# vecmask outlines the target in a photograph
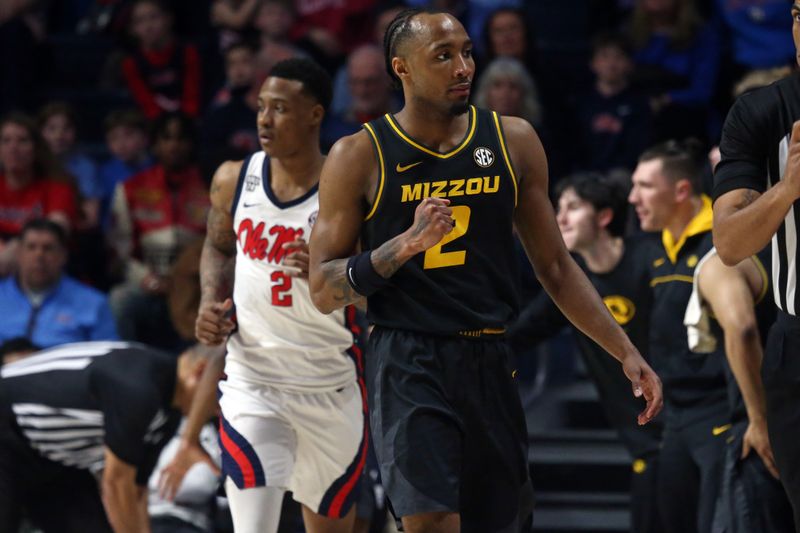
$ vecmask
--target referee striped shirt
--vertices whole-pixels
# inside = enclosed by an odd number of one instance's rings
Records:
[[[176,379],[176,359],[140,345],[116,342],[89,342],[64,345],[43,351],[21,360],[4,366],[0,370],[0,405],[11,428],[35,451],[44,458],[62,465],[97,472],[103,469],[104,449],[107,445],[116,456],[137,468],[137,482],[144,484],[157,461],[160,450],[172,436],[181,416],[171,407]]]
[[[800,120],[800,75],[796,73],[784,79],[741,96],[733,106],[725,122],[720,144],[721,160],[715,172],[713,199],[736,189],[750,189],[762,193],[784,177],[793,122]],[[772,281],[775,303],[783,311],[795,317],[800,311],[800,295],[797,289],[798,241],[797,231],[800,226],[800,206],[796,201],[794,206],[789,210],[782,224],[772,239]]]

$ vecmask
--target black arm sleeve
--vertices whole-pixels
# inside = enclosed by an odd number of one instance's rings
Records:
[[[766,125],[765,115],[769,114],[769,109],[762,106],[755,106],[753,95],[748,94],[742,96],[735,102],[728,115],[724,125],[720,144],[721,160],[715,171],[713,195],[714,201],[725,193],[738,189],[751,189],[762,193],[767,189],[769,129]]]

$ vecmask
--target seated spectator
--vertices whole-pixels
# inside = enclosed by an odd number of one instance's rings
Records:
[[[213,0],[211,7],[210,20],[212,25],[218,29],[218,50],[223,51],[234,45],[242,42],[249,30],[252,30],[252,22],[261,4],[261,0]]]
[[[163,447],[172,437],[183,413],[187,413],[195,393],[197,383],[211,357],[219,357],[218,352],[198,345],[184,352],[177,358],[145,346],[122,343],[94,342],[71,344],[34,354],[0,368],[0,387],[4,391],[0,403],[0,455],[3,459],[0,480],[4,495],[0,502],[0,532],[18,532],[21,519],[28,518],[35,527],[46,532],[82,533],[139,532],[151,531],[150,521],[144,508],[147,482]]]
[[[655,114],[655,135],[657,141],[692,136],[707,138],[708,107],[713,95],[718,74],[721,44],[718,29],[713,25],[702,20],[692,0],[637,0],[630,26],[630,34],[635,50],[634,58],[636,66],[635,76],[637,84],[651,95],[651,107]]]
[[[329,109],[329,113],[334,115],[346,113],[350,107],[352,100],[347,76],[348,66],[346,63],[338,69],[333,81],[333,96]],[[379,8],[376,12],[373,30],[373,44],[383,49],[384,36],[388,27],[393,19],[406,8],[401,5],[390,5]]]
[[[526,24],[523,12],[512,7],[500,7],[486,17],[483,34],[484,44],[481,64],[487,64],[497,57],[509,57],[521,61],[529,70],[534,67],[535,46],[534,46],[530,29]]]
[[[288,36],[295,21],[294,3],[290,0],[263,0],[257,12],[254,25],[259,34],[259,48],[256,55],[257,82],[266,78],[274,65],[279,62],[303,54],[301,50],[295,46]]]
[[[200,101],[201,75],[199,54],[194,46],[180,42],[173,34],[172,28],[173,20],[167,6],[163,0],[135,0],[131,12],[130,30],[137,43],[136,50],[123,61],[123,74],[128,88],[142,111],[148,119],[153,119],[166,112],[181,112],[191,117],[198,117],[200,110]]]
[[[126,181],[130,177],[152,166],[154,161],[149,152],[148,126],[143,115],[135,110],[112,111],[105,120],[106,143],[111,156],[100,168],[99,172],[102,192],[99,217],[101,227],[107,229],[110,225],[110,212],[111,202],[117,185]]]
[[[226,82],[224,87],[218,92],[210,109],[203,120],[200,141],[201,166],[205,175],[211,175],[221,163],[227,160],[239,160],[260,149],[255,117],[258,108],[254,50],[247,44],[237,44],[232,46],[225,52]]]
[[[71,278],[63,272],[67,259],[67,237],[63,228],[54,222],[46,219],[36,219],[27,223],[21,233],[18,254],[18,271],[16,276],[10,276],[0,282],[0,315],[3,319],[0,323],[0,341],[18,337],[26,337],[41,348],[72,342],[95,340],[113,340],[117,338],[115,326],[106,297],[101,293]]]
[[[534,81],[521,62],[509,57],[499,57],[491,62],[481,76],[478,83],[475,98],[476,105],[490,109],[502,115],[514,116],[523,118],[537,128],[541,126],[542,118],[542,111]]]
[[[168,349],[176,349],[183,345],[171,324],[165,295],[169,287],[169,274],[171,266],[185,246],[204,234],[209,203],[207,186],[194,162],[194,133],[192,120],[183,115],[170,114],[160,117],[155,126],[153,151],[156,158],[156,164],[119,185],[115,194],[113,210],[114,221],[111,243],[126,265],[125,282],[111,291],[111,303],[121,337],[126,340],[136,340]]]
[[[76,218],[77,206],[75,192],[39,134],[34,122],[27,116],[20,114],[10,114],[0,122],[0,276],[8,275],[15,269],[17,237],[26,222],[35,218],[46,217],[59,223],[67,230],[71,229]]]
[[[44,106],[39,112],[38,121],[41,134],[53,154],[58,158],[65,169],[75,180],[81,199],[82,218],[80,224],[84,227],[96,227],[98,222],[101,188],[96,163],[77,149],[76,144],[77,136],[75,111],[65,102],[53,102]]]
[[[575,151],[575,169],[603,172],[616,168],[622,168],[631,171],[635,168],[639,155],[651,144],[652,118],[649,104],[645,96],[632,89],[629,82],[632,66],[630,47],[622,37],[606,34],[597,37],[594,43],[590,65],[595,77],[593,86],[579,97],[574,108],[576,116],[575,128],[577,144]]]
[[[382,49],[370,44],[358,48],[349,56],[347,66],[347,77],[351,100],[349,107],[344,113],[332,115],[326,118],[321,131],[321,144],[325,152],[341,137],[355,133],[361,128],[362,124],[394,110],[391,80],[387,73]]]
[[[179,436],[185,423],[185,418],[175,435],[167,444],[162,451],[148,483],[148,512],[151,518],[151,533],[211,533],[215,531],[214,524],[215,499],[220,483],[221,452],[219,446],[219,437],[213,424],[209,423],[202,427],[199,440],[209,459],[194,464],[187,472],[177,492],[171,500],[163,498],[159,492],[160,471],[171,462],[177,451],[181,441]]]

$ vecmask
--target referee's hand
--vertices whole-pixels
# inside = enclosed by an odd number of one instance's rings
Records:
[[[659,377],[645,361],[638,352],[633,352],[627,356],[623,362],[623,370],[625,374],[631,382],[634,396],[638,398],[643,396],[647,403],[645,409],[637,417],[639,425],[643,425],[651,421],[661,410],[663,406],[663,396],[662,385]]]

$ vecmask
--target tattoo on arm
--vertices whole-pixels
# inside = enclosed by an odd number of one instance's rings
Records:
[[[209,213],[207,225],[207,232],[201,256],[200,267],[201,288],[202,300],[209,300],[220,301],[232,295],[235,266],[236,237],[231,226],[230,216],[216,209],[212,209]]]
[[[736,207],[741,210],[747,207],[753,203],[757,199],[759,195],[755,191],[747,189],[743,193],[742,198],[740,202]]]
[[[334,301],[340,306],[348,305],[354,303],[363,298],[361,295],[354,291],[347,279],[347,273],[346,273],[348,258],[328,261],[322,264],[322,272],[327,284],[331,290],[330,294]]]
[[[397,272],[406,261],[399,258],[401,244],[396,238],[388,241],[376,249],[372,251],[370,258],[374,268],[381,276],[387,279]],[[415,235],[422,231],[418,230]],[[426,221],[422,226],[427,225]]]

